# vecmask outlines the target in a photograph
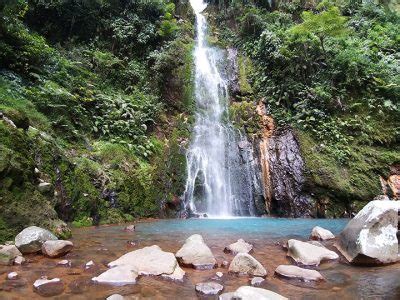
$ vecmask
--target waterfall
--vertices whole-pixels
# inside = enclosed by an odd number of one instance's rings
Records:
[[[229,121],[228,112],[228,95],[227,80],[223,77],[222,67],[226,59],[222,50],[208,45],[206,40],[207,28],[207,21],[202,12],[208,5],[201,0],[189,0],[196,16],[196,44],[194,52],[195,70],[195,90],[196,110],[193,137],[187,153],[187,177],[184,198],[186,209],[192,214],[201,215],[205,214],[210,217],[224,217],[246,215],[254,215],[254,208],[252,190],[252,178],[248,160],[244,160],[246,149],[250,144],[233,127]]]

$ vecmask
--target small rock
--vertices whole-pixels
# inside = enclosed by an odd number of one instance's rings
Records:
[[[85,269],[88,269],[94,266],[95,265],[93,261],[92,260],[88,262],[85,264]]]
[[[214,268],[216,264],[216,260],[210,249],[204,242],[202,236],[198,234],[194,234],[187,239],[184,244],[181,248],[175,255],[180,262],[184,265],[190,266],[196,269],[210,269]]]
[[[14,280],[18,278],[19,276],[17,272],[12,272],[7,274],[7,279],[10,280]]]
[[[0,265],[12,265],[14,261],[15,258],[22,255],[21,253],[16,246],[12,245],[0,245]]]
[[[229,266],[229,262],[225,260],[223,262],[222,260],[221,267],[224,268],[228,268]]]
[[[47,193],[51,191],[52,187],[51,183],[45,182],[41,182],[40,184],[39,182],[38,189],[40,193]]]
[[[267,271],[255,258],[250,255],[246,253],[238,253],[234,258],[231,263],[229,267],[229,272],[235,273],[244,274],[255,276],[265,277],[267,275]]]
[[[36,174],[40,174],[40,170],[36,167],[34,169],[34,173]]]
[[[118,294],[113,294],[106,298],[106,300],[124,300],[124,297],[122,295]]]
[[[130,266],[124,265],[120,265],[122,266],[117,266],[110,269],[104,272],[98,276],[97,277],[93,277],[92,280],[93,281],[97,283],[114,285],[121,286],[131,284],[135,284],[137,279],[138,275],[137,271],[135,270]]]
[[[315,270],[305,269],[295,266],[291,265],[281,265],[276,268],[275,273],[280,276],[291,279],[297,279],[308,282],[309,281],[322,281],[325,279],[324,278],[319,272]]]
[[[220,278],[223,277],[223,273],[221,272],[216,272],[216,276]]]
[[[242,286],[232,293],[225,293],[221,295],[220,295],[219,299],[222,300],[238,300],[236,299],[245,300],[287,300],[289,299],[269,290],[254,287],[246,286]]]
[[[287,255],[291,257],[298,263],[305,265],[320,265],[321,261],[338,259],[340,257],[336,253],[330,250],[304,242],[293,239],[288,240],[288,250]]]
[[[321,227],[317,226],[315,226],[312,230],[310,237],[310,239],[315,240],[326,240],[333,239],[336,237],[330,231]]]
[[[206,282],[204,283],[200,283],[196,284],[195,289],[195,290],[201,294],[206,295],[216,295],[222,292],[223,288],[224,288],[221,284],[213,282]]]
[[[255,277],[251,279],[251,285],[254,286],[260,286],[265,280],[264,278],[260,277]]]
[[[15,238],[15,245],[23,254],[34,253],[39,252],[43,243],[50,240],[57,240],[57,237],[49,231],[45,229],[38,227],[34,226],[30,226],[21,231]]]
[[[71,241],[61,240],[49,240],[51,241],[47,241],[42,244],[42,253],[46,256],[53,258],[62,256],[71,251],[73,247],[73,243]]]
[[[60,279],[58,278],[54,278],[50,280],[46,277],[42,277],[42,278],[35,281],[33,285],[34,289],[35,293],[36,292],[40,295],[46,297],[55,296],[61,294],[64,290],[64,285]]]
[[[235,254],[235,255],[239,253],[250,253],[253,249],[253,245],[250,244],[246,242],[242,239],[239,239],[238,241],[234,243],[229,245],[230,246],[225,247],[224,252],[227,253]]]
[[[62,266],[71,266],[71,262],[68,260],[62,260],[58,262],[57,261],[57,265]]]
[[[17,256],[14,260],[14,264],[18,265],[22,265],[26,263],[26,259],[22,256]]]
[[[127,226],[123,229],[126,231],[130,232],[134,232],[135,230],[135,225],[131,225]]]

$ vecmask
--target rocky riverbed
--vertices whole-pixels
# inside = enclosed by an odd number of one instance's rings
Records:
[[[105,299],[116,293],[128,299],[194,299],[198,298],[217,299],[230,299],[234,296],[270,297],[296,299],[341,298],[345,299],[372,298],[398,299],[400,295],[400,266],[395,263],[385,265],[361,266],[351,265],[335,246],[343,236],[332,238],[342,232],[349,220],[314,220],[294,219],[251,218],[247,219],[212,220],[165,220],[135,224],[135,230],[124,230],[126,226],[106,226],[75,229],[70,243],[60,242],[43,244],[42,249],[48,254],[22,254],[26,261],[21,265],[0,266],[0,299],[34,299],[52,295],[58,299]],[[374,218],[378,224],[388,227],[388,218],[378,218],[386,208],[379,205],[380,211],[370,215],[369,222]],[[224,250],[232,244],[236,245],[234,253]],[[48,256],[49,250],[58,252],[55,259]],[[66,250],[60,258],[60,249]],[[264,290],[252,290],[253,286]],[[266,289],[276,294],[267,294]],[[121,299],[115,296],[111,299]]]

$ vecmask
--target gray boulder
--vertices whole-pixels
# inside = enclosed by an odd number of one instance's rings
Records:
[[[0,265],[12,265],[14,261],[15,258],[22,255],[21,253],[16,246],[12,245],[0,245]]]
[[[253,245],[244,241],[243,239],[239,239],[238,241],[234,243],[229,245],[230,246],[225,247],[224,252],[227,253],[235,254],[235,255],[239,253],[250,253],[253,249]]]
[[[378,264],[383,264],[396,262],[398,258],[398,240],[396,235],[398,226],[398,212],[400,208],[400,201],[394,201],[376,200],[368,203],[347,225],[338,237],[338,240],[335,245],[350,263],[371,265]]]
[[[39,252],[43,243],[49,240],[57,240],[57,238],[54,234],[47,230],[39,227],[34,226],[30,226],[21,231],[15,238],[15,245],[23,254],[34,253]]]
[[[246,253],[238,253],[234,258],[231,263],[229,267],[229,272],[234,273],[250,275],[255,276],[264,277],[267,275],[267,271],[255,258],[250,255]]]
[[[287,300],[289,299],[272,291],[260,288],[253,287],[247,286],[243,286],[239,288],[234,292],[221,294],[218,300],[238,300],[236,299],[245,300]]]
[[[195,234],[186,239],[185,243],[178,251],[175,256],[177,257],[178,261],[184,265],[190,266],[196,269],[210,269],[214,268],[217,263],[215,258],[210,249],[205,243],[201,235]]]
[[[291,238],[288,242],[288,250],[287,255],[293,258],[295,262],[304,265],[320,265],[321,261],[339,259],[339,255],[332,251],[322,247],[313,245],[309,243],[300,241]]]
[[[203,283],[200,283],[196,284],[195,289],[198,293],[205,295],[216,295],[223,291],[223,287],[224,288],[221,284],[213,282],[207,282]]]
[[[314,270],[306,269],[291,265],[281,265],[276,268],[275,273],[276,275],[291,279],[297,279],[308,282],[309,281],[320,281],[324,280],[324,278],[318,271]]]
[[[73,243],[69,241],[63,240],[51,240],[44,242],[42,245],[42,253],[46,256],[53,258],[59,257],[64,255],[70,251],[71,251],[73,247]]]
[[[265,280],[264,278],[260,277],[255,277],[251,279],[250,284],[253,286],[260,286]]]
[[[331,232],[328,230],[318,226],[315,226],[312,230],[310,237],[310,239],[315,240],[323,240],[321,241],[328,240],[336,238],[335,237],[332,232]]]

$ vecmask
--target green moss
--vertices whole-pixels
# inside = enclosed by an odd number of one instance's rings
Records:
[[[351,207],[360,207],[378,195],[382,193],[380,183],[379,176],[386,177],[389,170],[389,166],[400,161],[400,155],[398,149],[391,149],[362,145],[352,144],[350,147],[350,153],[351,157],[346,165],[341,164],[328,152],[324,148],[325,146],[318,143],[307,134],[303,132],[299,132],[299,136],[302,154],[305,161],[306,169],[306,185],[309,192],[313,194],[318,201],[329,201],[328,215],[335,216],[340,216],[340,212]]]
[[[90,217],[82,217],[81,219],[75,220],[72,222],[72,226],[77,228],[84,227],[88,227],[93,225],[93,219]]]
[[[239,74],[238,72],[239,82],[240,92],[243,96],[247,95],[251,95],[253,92],[253,90],[249,82],[249,74],[252,72],[253,68],[251,59],[245,56],[241,55],[238,58],[238,68]]]
[[[256,111],[256,104],[251,101],[243,101],[239,102],[233,102],[229,107],[229,113],[230,119],[235,126],[239,129],[244,129],[249,134],[255,134],[259,132],[261,123],[260,118]]]

